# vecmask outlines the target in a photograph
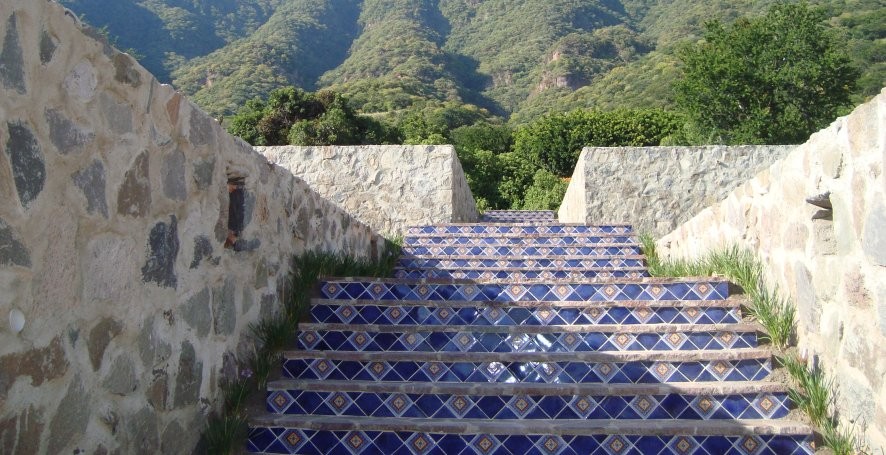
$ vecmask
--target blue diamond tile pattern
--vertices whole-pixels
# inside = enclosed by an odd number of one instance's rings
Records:
[[[320,283],[310,309],[310,323],[302,324],[282,362],[282,380],[271,383],[266,396],[267,414],[252,422],[246,449],[255,453],[304,454],[572,455],[675,454],[795,455],[813,453],[811,429],[787,420],[793,404],[784,388],[766,381],[772,372],[771,354],[759,347],[756,326],[744,323],[740,299],[730,298],[728,282],[719,278],[651,279],[635,230],[624,224],[587,225],[559,224],[553,211],[485,211],[479,223],[417,226],[406,229],[403,247],[392,278],[327,278]]]

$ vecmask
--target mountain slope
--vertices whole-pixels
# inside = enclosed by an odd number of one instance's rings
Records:
[[[675,49],[700,38],[706,21],[717,18],[727,22],[743,16],[759,15],[776,0],[413,0],[61,0],[96,26],[106,25],[120,47],[133,49],[143,56],[142,62],[163,81],[171,81],[214,115],[229,115],[247,100],[288,84],[311,90],[330,87],[347,94],[355,108],[367,113],[396,114],[442,105],[472,104],[521,123],[546,113],[579,107],[607,109],[620,107],[673,106],[671,84],[681,75]],[[847,41],[847,52],[864,72],[857,101],[876,93],[886,82],[886,11],[881,0],[810,0],[827,11],[830,25]]]

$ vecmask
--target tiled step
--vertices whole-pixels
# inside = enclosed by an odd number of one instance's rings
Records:
[[[644,268],[646,265],[644,256],[636,256],[632,257],[624,256],[568,259],[552,259],[548,258],[532,259],[500,257],[457,258],[446,259],[424,258],[402,258],[397,262],[397,266],[403,268],[421,269],[425,268],[432,269],[482,269],[486,268],[499,269],[529,269],[544,270],[548,269],[567,270],[634,268]]]
[[[405,269],[401,268],[395,269],[394,274],[395,278],[412,279],[435,278],[485,280],[497,279],[522,282],[527,280],[574,279],[579,280],[599,278],[630,278],[635,279],[651,276],[645,267],[631,269],[621,269],[615,270],[607,269],[567,270],[549,270],[535,268],[529,269],[461,269],[453,270],[425,268],[421,269]]]
[[[537,247],[548,246],[587,246],[594,247],[598,246],[639,244],[636,236],[619,234],[593,235],[559,234],[450,234],[448,235],[422,236],[408,236],[404,238],[403,245],[408,246],[533,246]]]
[[[793,421],[749,420],[728,421],[722,420],[697,421],[661,420],[648,420],[639,425],[634,421],[606,420],[526,420],[518,422],[490,420],[467,424],[463,419],[394,418],[382,419],[367,417],[269,415],[255,419],[249,437],[249,450],[262,453],[337,454],[425,454],[446,455],[454,454],[509,455],[537,454],[560,455],[602,455],[690,454],[783,455],[811,454],[811,427]]]
[[[619,385],[597,384],[500,384],[478,383],[440,384],[393,382],[284,380],[269,383],[266,401],[270,413],[304,415],[343,415],[373,417],[410,417],[476,419],[642,419],[680,419],[699,420],[783,418],[790,412],[791,403],[783,385],[769,382],[691,383],[680,385],[661,385],[633,384]]]
[[[449,301],[445,302],[344,300],[313,299],[310,312],[312,322],[367,324],[473,325],[493,325],[504,326],[594,324],[714,324],[737,323],[742,321],[740,306],[746,300],[741,297],[731,297],[726,300],[717,300],[686,302],[678,301],[622,301],[615,304],[608,302],[483,302]]]
[[[771,353],[762,349],[733,349],[726,351],[641,351],[556,353],[382,352],[291,351],[284,354],[284,378],[297,379],[438,382],[552,383],[643,383],[733,381],[763,380],[771,373]]]
[[[630,234],[634,232],[632,226],[617,224],[592,226],[572,224],[562,224],[540,225],[532,223],[514,223],[512,224],[451,224],[408,227],[406,234],[411,236],[424,235],[465,234],[586,234],[594,235],[615,234]]]
[[[560,257],[582,257],[617,256],[615,255],[633,256],[642,255],[641,246],[634,244],[608,244],[604,246],[494,246],[487,245],[483,246],[415,246],[407,245],[402,248],[402,254],[407,257],[422,257],[427,256],[442,258],[454,256],[483,257],[494,256],[498,257],[509,256],[549,258],[554,259]]]
[[[703,300],[722,300],[729,296],[728,282],[719,279],[703,278],[694,280],[668,279],[613,280],[578,282],[571,281],[559,282],[554,281],[517,283],[499,282],[444,281],[426,280],[418,281],[362,278],[341,278],[322,281],[320,287],[320,296],[327,299],[392,300],[415,300],[438,301],[458,300],[467,301],[504,301],[509,302],[532,301],[618,301],[641,300],[651,301],[670,300],[698,301]]]
[[[526,352],[575,352],[719,350],[757,347],[757,327],[753,324],[717,324],[713,325],[691,324],[577,325],[549,326],[476,326],[442,325],[434,326],[398,324],[391,325],[302,323],[297,346],[303,350],[378,352],[487,352],[491,353]]]

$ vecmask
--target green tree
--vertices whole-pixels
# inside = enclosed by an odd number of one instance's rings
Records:
[[[824,14],[804,3],[778,3],[770,8],[765,16],[753,19],[743,18],[728,26],[716,20],[706,24],[705,40],[680,50],[684,76],[676,85],[676,101],[702,133],[715,140],[730,143],[760,143],[785,144],[802,142],[813,132],[828,125],[849,102],[860,72],[852,66],[835,34],[824,24]]]
[[[533,175],[533,184],[526,189],[524,199],[521,208],[525,210],[556,210],[560,205],[568,187],[567,181],[541,168]]]
[[[684,122],[679,115],[656,109],[643,109],[641,110],[619,110],[608,112],[576,110],[565,114],[557,114],[544,117],[516,131],[514,151],[536,165],[559,177],[570,177],[582,148],[589,146],[650,146],[659,145],[662,139],[680,130]]]

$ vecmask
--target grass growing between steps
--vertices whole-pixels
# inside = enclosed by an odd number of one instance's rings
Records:
[[[288,297],[279,313],[251,325],[250,334],[254,342],[253,354],[248,359],[241,359],[240,377],[222,384],[222,406],[217,415],[212,417],[203,435],[208,454],[228,455],[242,452],[248,435],[247,404],[252,396],[266,389],[269,377],[280,365],[283,350],[291,348],[296,337],[298,325],[307,315],[312,295],[320,277],[331,276],[390,277],[400,254],[402,239],[387,240],[385,252],[378,261],[363,260],[341,255],[326,253],[308,252],[293,259]]]
[[[822,442],[837,455],[849,455],[863,453],[853,429],[841,429],[836,417],[832,412],[834,400],[834,382],[826,378],[820,369],[811,370],[794,354],[785,352],[794,344],[796,310],[790,301],[780,296],[778,288],[768,288],[763,277],[763,265],[750,251],[734,246],[711,252],[701,258],[693,260],[662,260],[657,252],[654,239],[649,234],[642,234],[640,240],[650,274],[656,277],[687,277],[722,276],[740,286],[749,298],[748,313],[762,325],[766,333],[761,339],[770,343],[777,351],[776,360],[789,374],[794,383],[789,392],[790,398],[820,431]]]

